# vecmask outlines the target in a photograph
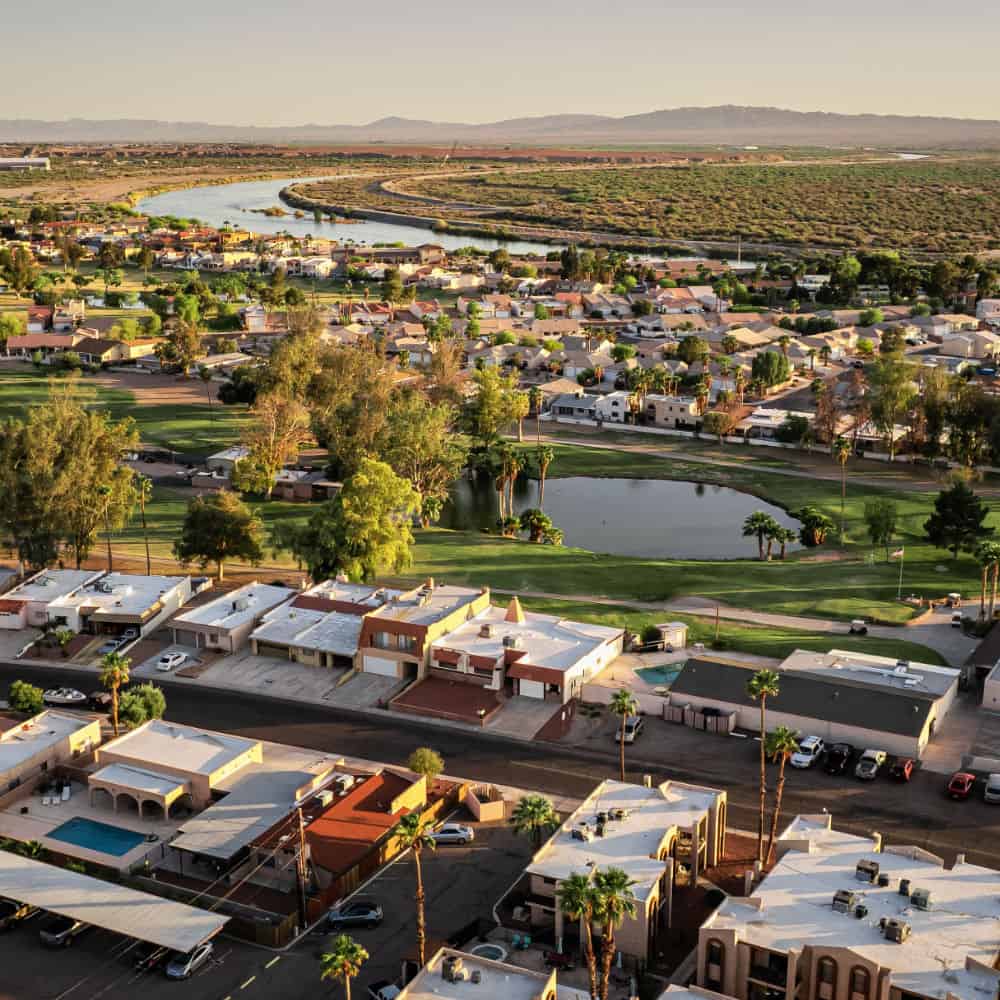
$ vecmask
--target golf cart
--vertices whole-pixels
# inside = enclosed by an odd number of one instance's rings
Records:
[[[866,622],[862,619],[856,619],[851,621],[849,630],[849,634],[862,636],[867,635],[868,629]]]

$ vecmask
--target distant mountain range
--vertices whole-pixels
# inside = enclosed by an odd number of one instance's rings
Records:
[[[0,120],[0,142],[51,143],[84,142],[104,143],[249,142],[281,144],[369,144],[373,143],[574,145],[625,144],[869,146],[900,148],[1000,148],[1000,121],[893,115],[850,115],[819,112],[801,112],[765,107],[720,106],[703,108],[679,108],[618,117],[572,114],[517,118],[481,124],[437,122],[388,116],[365,125],[237,126],[135,119],[46,121],[38,120]]]

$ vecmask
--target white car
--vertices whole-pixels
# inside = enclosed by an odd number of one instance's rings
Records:
[[[50,689],[43,691],[43,703],[48,706],[61,707],[65,707],[82,705],[87,702],[87,697],[81,692],[75,689],[63,687],[65,688]]]
[[[793,767],[805,769],[811,767],[822,755],[825,749],[824,741],[820,738],[815,736],[807,736],[800,742],[798,750],[790,757],[790,763]]]
[[[1000,802],[1000,773],[992,773],[988,775],[985,783],[983,795],[984,801],[988,803],[996,803]]]
[[[179,652],[174,652],[165,654],[159,658],[156,664],[157,671],[167,672],[179,666],[185,662],[187,658],[186,654]]]
[[[453,823],[446,823],[428,835],[438,844],[465,844],[475,839],[475,832],[471,827]]]

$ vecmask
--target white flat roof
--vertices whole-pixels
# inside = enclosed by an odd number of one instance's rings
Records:
[[[337,612],[330,612],[313,625],[297,636],[295,643],[299,647],[329,652],[345,656],[352,656],[357,653],[363,621],[363,616]]]
[[[112,783],[130,789],[164,796],[168,795],[176,789],[185,787],[185,783],[177,778],[159,773],[118,763],[112,763],[101,768],[90,775],[88,780]]]
[[[501,962],[492,961],[470,953],[441,948],[402,991],[398,1000],[496,1000],[535,1000],[544,993],[544,989],[552,977],[550,973],[537,972]],[[473,983],[470,977],[458,982],[449,982],[442,977],[441,970],[446,956],[458,956],[462,959],[463,967],[468,973],[476,972],[480,973],[480,983]],[[569,987],[559,986],[557,992],[558,1000],[589,1000],[589,993]]]
[[[297,637],[327,616],[330,612],[308,608],[294,607],[289,604],[281,605],[267,613],[256,629],[251,633],[251,637],[256,640],[269,643],[291,645],[296,643]]]
[[[332,579],[327,579],[302,592],[303,596],[316,597],[368,606],[376,608],[405,593],[399,590],[385,587],[353,583]]]
[[[51,711],[44,711],[29,720],[0,733],[0,775],[8,772],[74,733],[91,725],[94,720]]]
[[[832,829],[830,817],[797,817],[780,839],[794,844],[752,894],[761,909],[731,896],[705,926],[733,928],[744,941],[784,953],[807,945],[833,942],[891,971],[891,985],[926,997],[945,999],[949,993],[967,1000],[995,995],[1000,974],[991,970],[1000,950],[1000,872],[965,863],[947,871],[939,859],[913,848],[889,848],[877,854],[872,840]],[[854,891],[869,911],[864,918],[832,910],[833,893],[842,889]],[[890,878],[888,887],[856,881],[855,868],[860,860],[875,861]],[[899,881],[908,878],[912,887],[931,890],[932,909],[920,911],[898,892]],[[904,920],[911,928],[911,937],[901,944],[886,939],[878,926],[882,917]],[[967,957],[983,965],[986,969],[966,968]]]
[[[607,779],[599,785],[541,849],[526,869],[530,873],[560,881],[574,873],[585,874],[593,864],[602,869],[612,866],[624,869],[635,882],[634,890],[638,899],[645,899],[665,869],[665,862],[655,858],[666,835],[672,828],[691,829],[711,808],[722,793],[713,789],[669,781],[652,788]],[[582,823],[595,830],[597,813],[619,808],[627,810],[629,815],[623,820],[608,820],[603,837],[595,837],[589,841],[575,838],[572,831]]]
[[[150,942],[164,948],[187,952],[214,935],[228,922],[228,917],[145,893],[4,851],[0,851],[0,896],[37,906],[47,911],[79,920],[127,936]]]
[[[504,655],[504,637],[513,637],[521,644],[514,648],[524,651],[523,662],[534,666],[567,671],[603,644],[615,640],[622,635],[622,629],[570,621],[553,616],[523,611],[524,623],[505,621],[506,609],[493,605],[434,642],[433,646],[496,659]],[[487,637],[479,634],[483,625],[491,625],[492,635]]]
[[[106,615],[141,615],[158,603],[163,596],[183,584],[190,577],[162,576],[152,576],[112,573],[104,576],[94,583],[81,586],[74,591],[50,603],[50,612],[57,614],[60,607],[95,607],[94,618]]]
[[[797,670],[835,679],[852,680],[893,689],[940,696],[948,692],[959,680],[960,670],[914,661],[902,661],[892,658],[865,653],[831,649],[827,654],[796,650],[781,663],[779,670]]]
[[[182,826],[178,835],[170,844],[175,848],[227,860],[242,848],[264,834],[290,814],[301,799],[312,793],[317,779],[332,778],[336,767],[344,764],[343,758],[308,750],[268,743],[264,749],[263,762],[251,764],[219,782],[216,789],[228,791],[225,797]]]
[[[105,751],[128,756],[139,765],[155,771],[158,764],[197,774],[209,775],[257,746],[259,741],[199,729],[161,720],[153,720],[105,745],[99,753]]]
[[[419,588],[405,593],[370,613],[373,617],[419,625],[430,625],[476,599],[484,591],[480,589],[449,585],[437,585],[432,589]]]
[[[213,600],[175,616],[171,621],[172,626],[185,624],[209,626],[224,630],[237,628],[294,596],[298,592],[286,587],[266,585],[255,582],[221,595]]]
[[[78,588],[102,576],[102,571],[86,570],[57,570],[44,570],[2,596],[2,600],[52,601],[69,594]]]

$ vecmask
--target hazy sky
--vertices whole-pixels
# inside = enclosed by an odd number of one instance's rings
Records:
[[[531,114],[587,112],[620,115],[683,105],[754,104],[813,110],[1000,118],[1000,65],[994,48],[1000,33],[1000,4],[954,0],[946,4],[924,0],[759,0],[755,3],[565,0],[410,0],[285,0],[175,0],[171,3],[111,0],[90,5],[71,0],[14,4],[3,18],[4,83],[0,86],[0,118],[151,118],[239,124],[362,123],[387,115],[478,122]]]

